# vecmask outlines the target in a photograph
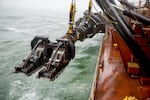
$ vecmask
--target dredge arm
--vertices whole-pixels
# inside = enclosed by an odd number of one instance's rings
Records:
[[[69,27],[67,32],[64,36],[59,39],[57,39],[57,42],[52,42],[47,38],[49,37],[38,36],[34,37],[34,38],[31,42],[31,52],[29,55],[23,62],[20,66],[16,67],[15,68],[15,73],[20,72],[24,73],[29,76],[40,69],[44,66],[46,66],[41,70],[40,70],[37,76],[38,78],[43,77],[48,78],[51,80],[55,80],[57,77],[64,69],[67,66],[71,59],[73,59],[75,55],[75,42],[79,40],[82,41],[87,38],[91,38],[96,34],[100,32],[104,33],[105,29],[106,19],[103,17],[98,13],[92,13],[91,10],[91,0],[90,0],[89,4],[89,8],[88,10],[84,12],[84,16],[75,22],[76,24],[74,27],[74,18],[76,10],[75,9],[76,6],[74,1],[71,3],[70,12]],[[114,0],[96,0],[96,1],[99,6],[103,11],[106,17],[112,21],[112,24],[114,27],[119,33],[122,38],[126,43],[130,49],[133,53],[134,56],[138,59],[141,66],[142,66],[146,73],[150,74],[150,68],[145,66],[150,65],[149,59],[146,56],[144,52],[141,48],[132,37],[135,33],[131,28],[128,23],[125,19],[123,15],[125,15],[133,19],[138,19],[138,21],[143,23],[147,25],[150,25],[150,20],[147,18],[139,14],[132,10],[121,9],[117,7]],[[128,3],[123,0],[119,0],[122,4],[126,5],[130,9],[137,9],[137,8]]]
[[[71,59],[73,59],[75,55],[75,42],[79,40],[82,41],[87,38],[91,38],[97,33],[106,31],[105,30],[105,24],[101,24],[104,23],[104,19],[97,13],[92,13],[88,11],[88,10],[84,12],[84,17],[80,18],[77,22],[76,20],[76,25],[77,26],[73,27],[73,16],[72,16],[75,12],[73,4],[71,6],[70,20],[68,32],[62,37],[59,39],[57,39],[57,42],[52,42],[47,38],[49,37],[39,36],[35,36],[31,42],[31,52],[28,57],[24,60],[23,61],[21,65],[17,67],[15,67],[15,71],[16,73],[20,72],[24,73],[28,76],[32,75],[32,74],[40,69],[44,66],[45,67],[41,70],[39,72],[37,76],[38,78],[42,77],[47,78],[53,81],[54,80],[58,77],[58,76],[64,69],[67,66]]]

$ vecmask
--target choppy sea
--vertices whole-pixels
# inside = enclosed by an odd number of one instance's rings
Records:
[[[36,77],[37,73],[36,73],[29,77],[23,74],[13,74],[14,67],[21,63],[22,59],[26,58],[30,51],[30,42],[34,36],[39,35],[47,35],[51,41],[55,41],[55,39],[59,38],[65,34],[67,30],[68,22],[68,15],[65,13],[61,13],[46,11],[26,11],[15,9],[5,9],[1,8],[0,11],[0,100],[87,100],[90,94],[93,79],[97,58],[99,51],[99,45],[102,39],[102,35],[98,34],[91,39],[87,39],[83,42],[76,42],[76,56],[65,69],[63,73],[54,81],[50,81],[47,79],[37,79]]]

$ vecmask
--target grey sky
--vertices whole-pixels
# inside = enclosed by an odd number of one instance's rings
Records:
[[[65,10],[69,10],[70,6],[71,0],[0,0],[0,6],[13,8],[17,8],[22,9],[20,8],[27,9],[44,9],[59,10],[63,10],[61,11]],[[77,10],[80,10],[84,9],[84,11],[87,7],[88,5],[88,1],[90,0],[76,0],[77,4]]]
[[[21,9],[36,10],[47,10],[60,11],[64,11],[68,12],[70,7],[70,4],[72,0],[0,0],[0,7],[5,7],[14,8]],[[76,0],[77,5],[76,9],[77,7],[77,11],[83,11],[88,8],[88,4],[89,0]],[[140,0],[127,0],[133,3],[133,2],[137,2]],[[95,1],[94,4],[96,5]],[[146,0],[141,0],[144,1]],[[96,0],[92,0],[94,1]],[[98,6],[97,8],[99,8]]]

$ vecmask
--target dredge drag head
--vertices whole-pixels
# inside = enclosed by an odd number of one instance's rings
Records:
[[[75,53],[75,48],[73,43],[67,39],[57,39],[57,43],[52,42],[48,40],[48,37],[42,37],[36,36],[31,42],[31,52],[28,57],[24,60],[23,59],[23,63],[18,67],[15,67],[15,71],[16,73],[20,72],[24,73],[29,76],[40,69],[44,66],[45,68],[42,69],[39,73],[37,77],[40,78],[40,77],[49,78],[50,80],[54,80],[64,69],[68,64],[73,57],[74,57]]]
[[[46,45],[50,43],[50,40],[49,42],[48,37],[46,37],[36,36],[31,42],[31,51],[27,58],[23,60],[22,64],[18,67],[15,67],[15,73],[21,72],[24,73],[29,76],[33,74],[32,73],[36,72],[36,71],[42,67],[42,66],[46,61],[45,57],[45,53],[44,53],[46,49]]]
[[[39,73],[37,77],[40,78],[40,77],[49,78],[51,80],[55,80],[63,71],[70,61],[74,56],[75,52],[75,48],[73,44],[69,41],[66,39],[58,39],[57,42],[58,42],[57,45],[58,43],[57,47],[53,50],[52,55],[46,65],[46,68],[43,68]]]

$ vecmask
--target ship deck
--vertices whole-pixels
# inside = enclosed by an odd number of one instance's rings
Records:
[[[150,91],[148,92],[146,91],[147,87],[146,86],[142,86],[139,78],[131,78],[127,72],[123,64],[119,50],[117,46],[117,45],[112,46],[112,36],[107,34],[108,35],[104,37],[104,40],[102,44],[102,50],[100,51],[101,53],[99,57],[99,62],[98,60],[97,68],[98,72],[96,78],[96,87],[94,91],[94,100],[123,100],[126,96],[131,97],[129,96],[134,97],[139,100],[146,100],[146,98],[150,96],[148,93],[150,93]]]

